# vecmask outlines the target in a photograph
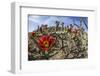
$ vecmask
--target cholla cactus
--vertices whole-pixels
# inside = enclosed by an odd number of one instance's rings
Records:
[[[77,28],[72,24],[68,25],[70,26],[64,27],[64,23],[63,22],[61,23],[62,27],[59,26],[60,22],[58,21],[54,22],[56,23],[56,27],[52,26],[53,27],[46,27],[44,31],[42,27],[42,31],[41,32],[37,31],[33,31],[32,33],[29,33],[28,51],[29,55],[29,57],[28,55],[29,60],[36,60],[51,59],[70,59],[83,58],[87,58],[88,56],[87,52],[88,48],[88,36],[87,31],[86,33],[82,26],[77,27]],[[59,30],[60,27],[63,30]],[[56,30],[53,29],[57,28],[56,29]],[[39,28],[41,28],[40,26]]]

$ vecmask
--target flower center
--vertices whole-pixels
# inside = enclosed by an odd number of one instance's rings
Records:
[[[49,46],[49,42],[47,40],[43,42],[43,45],[48,48]]]

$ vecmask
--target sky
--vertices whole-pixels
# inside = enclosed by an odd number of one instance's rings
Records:
[[[74,23],[78,25],[79,27],[80,25],[80,19],[81,17],[77,16],[53,16],[39,15],[29,15],[28,18],[28,32],[31,32],[37,29],[39,25],[40,27],[42,24],[46,24],[49,26],[47,27],[54,26],[55,26],[55,21],[57,21],[64,22],[64,26],[68,26],[69,24],[73,24]],[[83,26],[86,32],[88,29],[88,21],[88,17],[82,17],[83,19],[85,23],[84,25],[84,23],[82,23]],[[87,27],[85,26],[86,23],[87,26]]]

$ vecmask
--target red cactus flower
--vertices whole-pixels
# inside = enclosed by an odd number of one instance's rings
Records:
[[[48,51],[50,48],[51,47],[52,47],[55,42],[55,38],[54,37],[49,35],[50,36],[46,35],[44,35],[40,37],[38,41],[38,43],[42,50],[43,48],[44,51]]]
[[[32,36],[35,36],[35,32],[32,32]]]

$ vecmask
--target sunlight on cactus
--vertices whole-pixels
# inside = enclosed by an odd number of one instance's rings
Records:
[[[59,15],[59,19],[62,18],[65,18],[59,21],[57,21],[55,16],[52,16],[52,18],[54,17],[54,19],[51,20],[51,23],[48,19],[48,21],[46,24],[42,24],[42,22],[40,25],[36,26],[38,28],[33,28],[33,31],[29,32],[28,33],[28,60],[47,60],[64,59],[75,59],[84,58],[88,58],[88,52],[87,54],[88,48],[88,34],[87,32],[88,28],[87,21],[88,23],[87,18],[88,17],[71,17],[63,16],[65,17],[61,16],[61,17]],[[40,16],[40,17],[39,21],[41,19],[46,19],[43,17],[45,16]],[[73,23],[73,18],[75,22],[76,19],[76,24],[74,21]],[[49,17],[48,15],[48,18],[51,17],[50,15]],[[71,20],[66,20],[66,19],[70,19]],[[52,20],[56,20],[55,21],[54,21]],[[33,26],[36,24],[32,25]],[[43,20],[41,21],[43,22]],[[72,23],[71,21],[72,19]],[[44,21],[46,22],[45,20]]]

